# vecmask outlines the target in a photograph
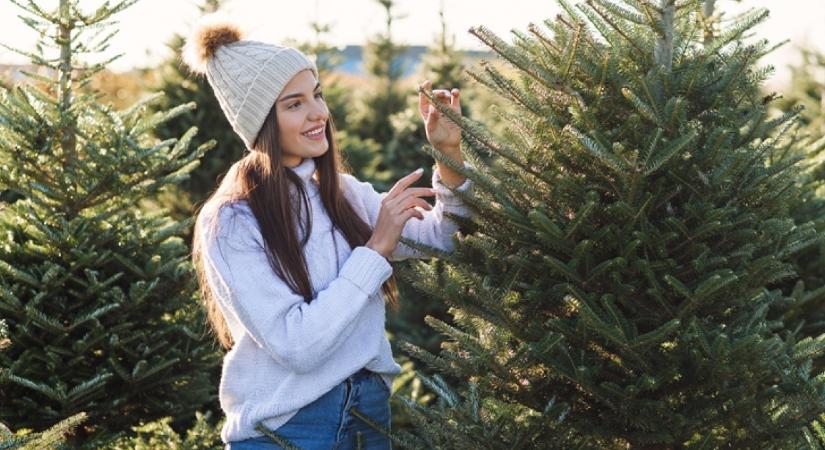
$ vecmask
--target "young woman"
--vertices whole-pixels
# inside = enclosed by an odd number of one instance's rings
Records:
[[[400,372],[386,336],[384,293],[394,308],[398,303],[390,261],[424,256],[399,242],[400,235],[450,252],[457,225],[444,217],[444,211],[468,217],[472,213],[452,190],[467,191],[472,185],[468,178],[440,163],[432,178],[432,188],[409,187],[421,177],[421,169],[400,179],[389,192],[378,194],[371,185],[344,172],[334,137],[334,129],[313,62],[296,49],[242,39],[237,27],[214,15],[203,18],[183,49],[185,62],[196,72],[205,74],[229,122],[245,143],[249,152],[231,167],[212,196],[200,207],[195,228],[192,254],[209,320],[226,353],[219,388],[220,404],[227,417],[220,434],[228,449],[279,449],[283,447],[260,431],[259,424],[300,449],[355,449],[357,441],[368,450],[392,448],[388,439],[357,416],[361,415],[389,430],[392,378]],[[472,169],[461,157],[459,127],[438,112],[421,93],[419,107],[431,145]],[[435,94],[455,112],[460,113],[459,90]],[[421,198],[435,195],[434,207]]]

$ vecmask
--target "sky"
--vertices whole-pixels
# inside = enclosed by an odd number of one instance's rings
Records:
[[[374,0],[225,0],[222,10],[239,23],[250,38],[278,43],[287,39],[310,40],[313,36],[309,23],[316,20],[333,26],[326,41],[341,47],[350,44],[363,45],[367,36],[383,31],[385,26],[384,9]],[[530,22],[538,23],[557,14],[559,9],[553,0],[404,0],[398,0],[393,35],[400,43],[412,45],[429,45],[440,28],[438,11],[443,1],[448,30],[454,34],[457,46],[462,49],[483,50],[488,49],[466,31],[472,26],[484,25],[509,42],[511,29],[524,30]],[[116,16],[119,32],[111,43],[111,50],[106,54],[126,53],[109,67],[115,70],[152,66],[170,53],[164,44],[176,33],[185,34],[198,17],[200,0],[141,0]],[[797,60],[796,46],[811,46],[825,52],[825,0],[746,0],[740,4],[731,0],[718,0],[718,6],[733,14],[750,7],[764,7],[771,10],[771,17],[757,29],[758,35],[774,42],[790,40],[788,44],[766,57],[764,63],[776,66],[776,73],[769,84],[782,85],[789,77],[787,66]],[[10,2],[0,0],[0,43],[23,49],[32,49],[36,39],[35,33],[24,25],[17,16],[23,11]],[[24,58],[0,47],[0,64],[16,64],[26,62]],[[101,0],[80,0],[81,7],[95,8]],[[44,7],[56,7],[58,0],[35,0]]]

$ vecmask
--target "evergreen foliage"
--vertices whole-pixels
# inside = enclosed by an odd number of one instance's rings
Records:
[[[776,103],[780,111],[795,108],[803,108],[798,128],[782,141],[783,151],[796,152],[803,158],[803,167],[798,182],[802,194],[792,199],[790,209],[797,224],[813,222],[819,235],[825,234],[825,152],[825,78],[825,56],[809,50],[802,50],[802,64],[792,68],[791,91]],[[800,279],[785,283],[784,290],[797,299],[783,313],[782,317],[788,328],[799,330],[801,336],[812,337],[825,333],[825,242],[803,250],[794,256],[795,269]],[[817,368],[825,368],[825,358],[819,357],[816,364]]]
[[[190,420],[193,411],[215,397],[214,381],[208,376],[219,362],[215,348],[202,324],[206,323],[195,296],[196,286],[182,235],[192,226],[191,221],[172,221],[163,210],[145,212],[139,203],[186,179],[212,143],[188,149],[197,129],[191,128],[178,138],[159,140],[149,135],[156,126],[194,107],[191,103],[149,115],[147,106],[158,99],[157,94],[121,112],[100,101],[101,94],[85,90],[92,77],[118,56],[97,63],[84,63],[77,55],[94,55],[106,49],[112,36],[113,16],[136,1],[103,2],[93,11],[82,10],[78,1],[62,0],[54,10],[34,1],[14,2],[27,13],[23,20],[42,37],[34,52],[18,50],[54,77],[30,74],[35,82],[0,91],[0,187],[18,193],[18,200],[0,206],[0,317],[7,321],[11,344],[0,356],[0,420],[15,428],[41,429],[85,411],[89,418],[69,442],[93,446],[92,441],[125,431],[139,421],[169,416],[176,420]]]
[[[218,420],[216,424],[212,424],[212,412],[205,413],[197,412],[194,425],[183,433],[176,432],[170,425],[171,418],[168,417],[133,427],[134,436],[128,437],[122,437],[103,446],[99,447],[99,450],[216,450],[224,448],[219,434],[225,417]]]
[[[399,313],[390,315],[388,325],[396,339],[392,342],[396,351],[401,342],[411,342],[433,352],[438,351],[443,337],[436,332],[423,325],[425,316],[430,315],[443,320],[448,320],[447,306],[437,299],[426,296],[412,288],[416,280],[416,274],[409,270],[409,261],[397,262],[396,269],[401,275],[399,287],[403,300]],[[404,111],[396,115],[394,122],[396,126],[396,136],[387,152],[382,155],[386,158],[386,164],[391,168],[396,180],[418,168],[432,166],[432,158],[429,153],[422,151],[422,147],[428,145],[424,124],[418,109],[417,91],[415,97],[411,96]],[[434,88],[462,88],[462,53],[455,49],[454,40],[451,40],[445,23],[443,5],[439,13],[442,29],[423,58],[419,76],[419,80],[430,79],[433,83]],[[462,104],[462,112],[467,108]]]
[[[801,114],[800,122],[807,133],[813,136],[825,136],[825,54],[809,49],[804,49],[800,51],[802,59],[798,65],[791,67],[790,92],[777,102],[779,108],[788,109],[796,105],[801,105],[804,109]]]
[[[76,426],[84,421],[86,417],[85,413],[81,412],[60,422],[44,432],[40,433],[14,433],[4,424],[0,421],[0,448],[10,450],[40,449],[51,448],[58,448],[64,444],[66,435],[72,432]],[[5,321],[0,320],[0,353],[11,344],[8,338],[8,329]]]
[[[463,198],[478,212],[469,235],[457,240],[457,250],[434,263],[417,262],[422,288],[451,305],[455,326],[430,318],[427,323],[451,340],[437,356],[411,345],[409,353],[444,374],[466,381],[454,388],[437,376],[422,378],[442,400],[431,409],[408,402],[417,432],[399,434],[411,447],[511,449],[543,448],[644,449],[707,448],[768,449],[823,448],[823,424],[814,422],[825,412],[825,374],[812,370],[812,361],[825,350],[825,335],[802,338],[768,314],[799,301],[777,288],[796,277],[792,257],[823,241],[813,222],[795,223],[788,206],[801,193],[796,181],[803,169],[799,152],[785,152],[780,140],[799,118],[797,109],[772,119],[767,115],[772,98],[759,95],[759,86],[772,71],[755,63],[773,49],[767,41],[744,42],[745,34],[766,18],[768,12],[756,9],[717,29],[708,26],[713,0],[591,0],[575,5],[559,0],[564,14],[515,33],[509,44],[482,26],[470,31],[516,69],[518,76],[509,78],[489,64],[473,70],[473,77],[516,106],[503,140],[494,138],[478,122],[461,119],[466,156],[478,170],[467,172],[441,154],[433,154],[475,181],[477,194]],[[495,164],[483,164],[483,155],[496,155]]]
[[[392,36],[392,23],[402,17],[394,15],[394,9],[397,5],[394,0],[376,0],[385,10],[386,30],[370,38],[364,47],[363,56],[363,64],[370,78],[368,85],[356,102],[356,107],[352,112],[353,120],[349,121],[345,129],[362,141],[351,143],[355,145],[342,145],[342,149],[347,156],[359,179],[371,182],[379,192],[388,191],[397,179],[396,168],[389,164],[390,157],[385,146],[395,138],[396,129],[392,121],[394,115],[405,109],[408,98],[407,94],[398,86],[404,71],[400,57],[406,47],[395,42]]]

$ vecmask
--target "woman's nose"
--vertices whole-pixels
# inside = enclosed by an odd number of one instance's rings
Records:
[[[329,110],[326,104],[323,100],[319,100],[314,102],[314,106],[311,112],[310,117],[311,120],[326,120],[329,114]]]

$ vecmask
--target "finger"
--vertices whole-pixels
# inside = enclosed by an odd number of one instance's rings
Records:
[[[448,90],[442,89],[432,90],[434,97],[435,97],[440,101],[443,103],[449,103],[452,94]]]
[[[426,120],[426,124],[429,129],[431,129],[439,119],[441,114],[435,107],[434,105],[429,105],[428,116]]]
[[[403,203],[416,199],[423,201],[422,196],[435,196],[434,192],[427,188],[412,188],[408,189],[397,197],[398,201]]]
[[[397,207],[402,210],[412,207],[420,207],[428,210],[433,207],[423,199],[409,194],[405,193],[393,200],[395,203],[395,205],[390,207]]]
[[[414,171],[398,180],[395,184],[390,190],[385,198],[392,199],[396,197],[401,193],[410,185],[420,178],[423,174],[423,170],[419,171]]]
[[[414,198],[412,204],[413,202],[413,207],[416,207],[421,208],[426,211],[432,210],[433,208],[434,207],[424,200],[420,198]]]
[[[408,188],[405,192],[417,197],[424,196],[434,196],[436,191],[432,188],[427,188],[421,187],[419,188]]]
[[[427,188],[410,188],[397,196],[392,198],[387,201],[384,207],[392,211],[399,212],[409,207],[414,204],[426,209],[431,209],[431,205],[419,197],[421,195],[434,195],[434,191]]]
[[[453,88],[451,92],[452,96],[451,98],[450,105],[452,109],[458,112],[460,112],[460,93],[459,89],[455,88]]]
[[[405,222],[412,217],[417,217],[420,221],[424,219],[423,213],[413,208],[409,208],[404,211],[400,216],[404,222]]]
[[[422,187],[418,188],[414,187],[412,188],[408,188],[391,199],[390,201],[403,201],[407,198],[427,196],[435,196],[435,190],[431,188],[424,188]]]
[[[429,102],[426,96],[423,91],[430,90],[432,84],[430,80],[425,80],[419,87],[419,111],[422,117],[426,120],[427,112],[427,106]]]

